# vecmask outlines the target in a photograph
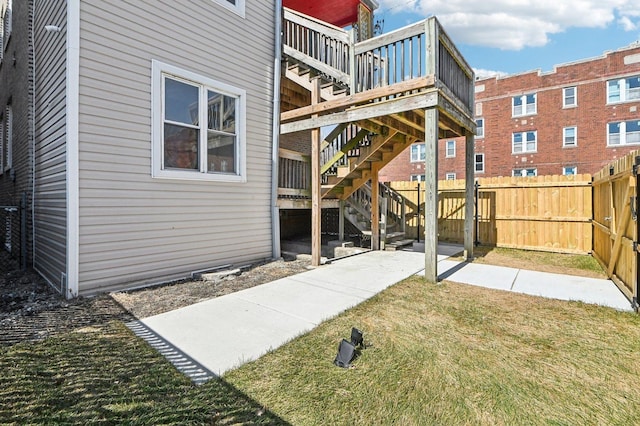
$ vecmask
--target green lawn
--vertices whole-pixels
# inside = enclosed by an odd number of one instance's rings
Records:
[[[501,424],[635,424],[640,407],[640,316],[578,303],[568,303],[450,283],[432,285],[416,277],[405,281],[271,353],[224,376],[197,387],[174,370],[171,365],[117,322],[69,333],[40,342],[0,348],[0,423],[11,423],[244,424],[344,425]],[[348,370],[332,365],[340,338],[348,337],[353,325],[363,330],[368,346]]]

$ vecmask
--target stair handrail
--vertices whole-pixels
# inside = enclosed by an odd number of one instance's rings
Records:
[[[284,7],[283,20],[283,31],[282,38],[284,54],[289,56],[300,62],[305,63],[339,83],[349,87],[350,83],[351,56],[352,44],[350,32],[330,24]]]

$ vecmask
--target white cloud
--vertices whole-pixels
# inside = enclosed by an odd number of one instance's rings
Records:
[[[492,47],[508,50],[519,50],[526,47],[537,47],[547,45],[550,35],[562,32],[572,27],[595,28],[603,28],[616,23],[628,32],[640,29],[640,8],[637,0],[538,0],[534,1],[514,0],[408,0],[378,0],[382,11],[386,11],[391,14],[399,12],[411,12],[421,17],[436,16],[449,34],[456,42],[473,45]]]
[[[491,77],[503,77],[508,75],[510,74],[505,72],[499,71],[482,69],[478,68],[474,68],[474,71],[476,79],[483,79]]]

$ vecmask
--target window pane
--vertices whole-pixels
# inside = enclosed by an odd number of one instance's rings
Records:
[[[208,170],[209,172],[232,173],[236,173],[236,167],[235,136],[231,136],[209,131],[207,141],[207,158]]]
[[[195,86],[167,78],[165,80],[165,120],[187,124],[198,125],[198,95],[199,89]]]
[[[620,101],[620,87],[619,82],[620,81],[617,80],[613,81],[609,81],[608,84],[608,102],[615,102]]]
[[[199,131],[196,129],[175,125],[165,123],[164,128],[164,168],[168,168],[189,169],[198,170],[198,147]]]
[[[522,133],[514,133],[513,136],[513,142],[512,149],[514,153],[521,152],[522,152],[523,148],[522,137]]]
[[[236,99],[232,97],[226,96],[212,91],[208,91],[208,105],[207,109],[208,123],[208,129],[222,131],[229,133],[235,133],[235,109]]]

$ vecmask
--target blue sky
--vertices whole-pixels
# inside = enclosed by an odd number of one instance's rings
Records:
[[[640,40],[640,0],[398,0],[378,0],[380,7],[375,13],[375,19],[384,19],[384,33],[435,15],[479,76],[495,74],[512,74],[533,70],[551,71],[554,65],[600,56],[606,51],[622,48]]]

